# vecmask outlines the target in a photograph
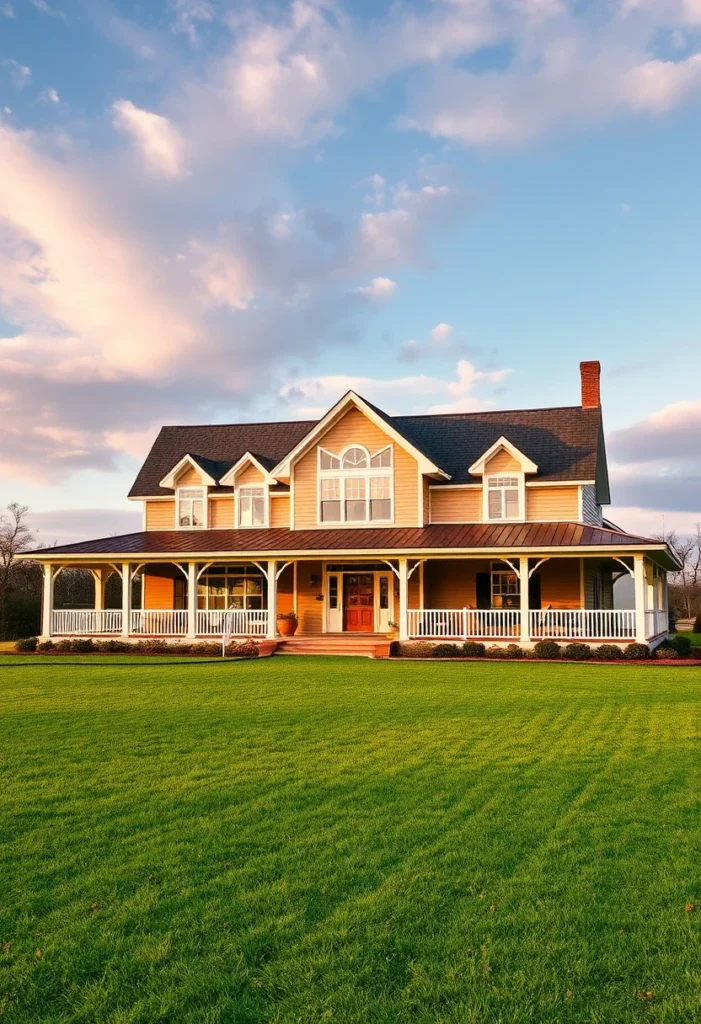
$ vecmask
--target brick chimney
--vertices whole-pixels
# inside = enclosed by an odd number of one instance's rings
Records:
[[[599,361],[582,361],[580,364],[582,408],[597,408],[601,405],[600,398],[600,378],[601,366]]]

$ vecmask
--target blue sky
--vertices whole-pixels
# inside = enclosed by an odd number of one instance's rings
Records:
[[[194,0],[144,4],[0,0],[0,500],[29,503],[44,542],[138,527],[139,519],[124,495],[161,423],[291,418],[326,408],[350,385],[391,412],[541,406],[577,403],[579,359],[600,359],[613,488],[612,518],[635,531],[688,530],[701,516],[701,453],[698,132],[701,91],[701,2],[637,0],[587,6],[550,0],[474,0],[400,4],[311,2],[243,5]]]

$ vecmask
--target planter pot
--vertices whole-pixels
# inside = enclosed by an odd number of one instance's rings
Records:
[[[298,628],[298,621],[289,619],[281,619],[277,618],[277,628],[281,636],[293,636]]]

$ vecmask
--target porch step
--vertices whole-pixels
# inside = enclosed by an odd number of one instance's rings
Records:
[[[385,634],[307,634],[283,639],[279,641],[276,654],[289,655],[330,655],[372,657],[389,657],[390,642]]]

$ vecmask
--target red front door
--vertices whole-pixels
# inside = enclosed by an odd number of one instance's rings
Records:
[[[374,578],[372,574],[352,575],[345,574],[344,579],[344,630],[349,631],[359,631],[372,632],[374,628]]]

